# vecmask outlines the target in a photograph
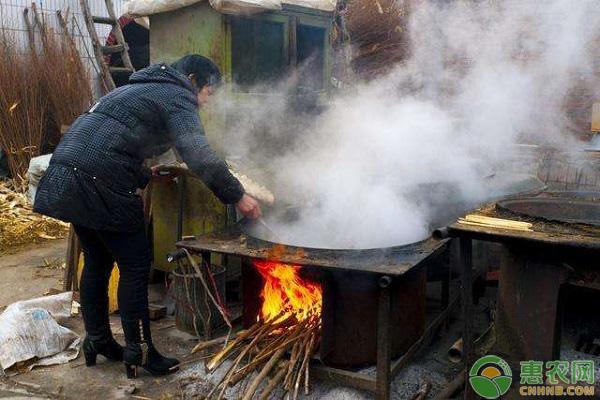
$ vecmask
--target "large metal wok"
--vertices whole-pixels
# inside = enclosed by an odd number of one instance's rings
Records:
[[[301,249],[323,249],[352,252],[359,250],[367,255],[371,249],[374,253],[379,252],[384,248],[395,248],[416,245],[426,240],[434,229],[449,224],[457,218],[483,203],[502,198],[528,194],[537,194],[544,190],[545,186],[535,177],[528,175],[513,175],[509,176],[491,176],[486,184],[490,187],[483,196],[465,199],[458,190],[458,184],[451,182],[441,182],[416,185],[410,193],[415,202],[430,210],[429,227],[429,232],[420,239],[409,243],[399,243],[393,246],[384,246],[377,248],[358,247],[354,248],[344,248],[333,246],[308,244],[299,238],[290,237],[289,233],[277,229],[282,229],[282,224],[275,225],[268,223],[274,217],[281,221],[288,221],[291,225],[312,207],[318,207],[318,204],[311,204],[305,207],[297,206],[289,206],[270,209],[265,213],[265,217],[257,222],[245,220],[240,221],[240,226],[243,232],[248,236],[249,244],[259,246],[279,244],[297,247]]]
[[[532,197],[524,197],[499,201],[496,206],[498,209],[506,211],[522,216],[556,222],[584,224],[600,226],[600,193],[596,192],[579,192],[570,191],[562,192],[546,193],[540,196]]]

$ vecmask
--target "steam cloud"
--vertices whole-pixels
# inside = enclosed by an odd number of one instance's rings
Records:
[[[334,95],[321,115],[291,119],[287,116],[285,96],[267,96],[245,102],[246,110],[228,110],[241,115],[239,122],[224,140],[231,154],[259,168],[266,183],[272,187],[280,204],[301,205],[302,213],[298,220],[291,222],[276,215],[267,218],[267,222],[281,235],[281,240],[312,247],[353,248],[383,247],[408,243],[425,238],[434,224],[443,222],[438,215],[459,203],[473,205],[506,189],[506,171],[511,169],[515,143],[553,144],[572,148],[577,145],[569,131],[570,123],[564,112],[565,97],[586,78],[598,73],[598,41],[600,29],[600,9],[596,0],[534,0],[490,1],[458,1],[447,3],[423,1],[412,6],[410,21],[411,57],[389,74],[374,81],[358,83]],[[219,102],[220,107],[230,108],[232,103]]]

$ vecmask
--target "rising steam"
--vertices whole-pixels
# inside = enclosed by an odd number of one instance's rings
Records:
[[[276,216],[268,219],[286,241],[309,246],[355,248],[391,246],[415,241],[427,236],[433,224],[441,223],[440,212],[459,203],[475,204],[506,189],[500,176],[511,169],[515,143],[542,143],[576,147],[564,109],[565,97],[585,78],[598,74],[598,41],[600,29],[600,9],[596,0],[490,1],[414,2],[410,19],[411,57],[389,74],[374,81],[355,84],[332,97],[321,115],[291,119],[285,113],[285,97],[269,96],[247,103],[237,126],[229,132],[226,143],[232,154],[260,168],[282,205],[301,206],[300,218],[294,222]]]

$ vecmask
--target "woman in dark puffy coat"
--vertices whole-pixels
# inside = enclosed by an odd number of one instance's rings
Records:
[[[151,258],[151,252],[144,228],[142,201],[136,190],[146,186],[151,177],[151,171],[143,166],[144,159],[160,154],[173,146],[182,158],[224,204],[234,204],[244,216],[257,219],[261,212],[256,200],[244,193],[242,185],[230,173],[225,163],[216,155],[207,142],[198,113],[199,106],[205,104],[221,79],[220,70],[208,59],[198,55],[187,55],[172,65],[158,64],[134,73],[126,86],[120,87],[100,99],[91,109],[76,120],[57,147],[37,191],[34,211],[72,223],[82,246],[85,263],[80,286],[82,311],[86,332],[83,348],[87,366],[94,365],[98,353],[112,360],[124,360],[129,378],[137,375],[137,365],[156,375],[165,374],[176,369],[177,360],[162,356],[153,346],[150,332],[147,289]],[[114,261],[119,264],[120,276],[118,299],[126,345],[123,349],[111,335],[108,314],[108,282]]]

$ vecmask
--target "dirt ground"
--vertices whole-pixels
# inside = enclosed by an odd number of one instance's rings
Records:
[[[127,379],[122,363],[109,362],[100,356],[97,367],[89,368],[85,366],[82,353],[79,357],[70,363],[56,366],[37,368],[29,372],[17,373],[11,370],[6,372],[8,377],[0,380],[0,398],[23,399],[37,398],[84,399],[115,399],[132,398],[131,391],[139,398],[162,399],[181,398],[177,381],[174,375],[158,378],[152,377],[143,372],[134,380]],[[28,247],[15,254],[0,256],[0,307],[4,308],[13,302],[42,296],[51,288],[61,288],[63,271],[55,260],[63,261],[66,253],[66,240],[56,240]],[[190,351],[196,342],[193,337],[175,329],[173,319],[167,318],[153,323],[152,327],[157,348],[166,354],[183,359]],[[117,341],[123,343],[123,336],[118,316],[111,316],[111,325]],[[82,336],[84,332],[81,317],[73,317],[69,322],[69,327]],[[44,265],[49,262],[50,268]]]
[[[45,291],[53,287],[58,288],[62,286],[62,271],[59,264],[64,261],[67,244],[66,239],[61,239],[23,247],[18,253],[0,256],[0,301],[0,307],[4,307],[16,301],[34,298],[44,295]]]

